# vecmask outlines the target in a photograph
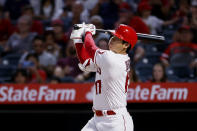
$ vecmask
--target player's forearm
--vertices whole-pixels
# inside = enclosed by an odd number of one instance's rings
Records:
[[[84,44],[85,42],[85,47],[87,51],[88,55],[92,58],[93,61],[95,53],[98,48],[95,44],[94,39],[93,41],[92,34],[89,32],[87,32],[85,36],[85,40]]]
[[[85,60],[91,57],[88,56],[88,54],[85,48],[84,49],[84,45],[81,43],[76,43],[75,45],[78,58],[80,62],[80,63],[84,63]]]

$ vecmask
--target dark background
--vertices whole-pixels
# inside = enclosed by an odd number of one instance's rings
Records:
[[[87,122],[93,115],[91,110],[92,104],[63,104],[59,105],[55,104],[37,105],[30,104],[28,105],[0,105],[0,125],[1,129],[12,130],[24,130],[29,131],[27,130],[44,131],[50,130],[59,131],[79,131]],[[195,131],[197,130],[197,103],[130,103],[128,105],[128,109],[133,118],[134,124],[134,131],[181,131],[179,130],[188,131],[190,130]]]

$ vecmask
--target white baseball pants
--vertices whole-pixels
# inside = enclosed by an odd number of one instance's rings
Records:
[[[113,115],[99,116],[94,115],[83,128],[81,131],[133,131],[134,129],[133,122],[132,118],[129,113],[128,113],[126,108],[122,108],[117,110],[112,110],[116,112],[116,115]]]

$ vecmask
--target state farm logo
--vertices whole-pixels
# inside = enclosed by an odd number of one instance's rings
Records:
[[[128,93],[127,99],[130,100],[138,100],[136,101],[141,100],[186,100],[188,96],[188,89],[186,88],[175,87],[171,88],[163,88],[159,85],[152,85],[152,87],[150,88],[141,88],[141,86],[139,85],[134,88],[129,88]]]
[[[0,88],[0,102],[8,101],[11,102],[15,102],[24,101],[22,102],[31,101],[31,102],[36,101],[71,101],[75,100],[76,95],[76,91],[73,89],[62,89],[48,88],[48,86],[41,86],[37,88],[39,89],[32,89],[27,87],[27,86],[23,88],[19,89],[15,89],[14,87],[2,86]]]

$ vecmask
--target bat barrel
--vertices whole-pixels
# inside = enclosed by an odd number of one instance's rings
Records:
[[[157,42],[164,42],[165,41],[165,37],[163,36],[153,35],[141,33],[136,33],[138,38],[138,40],[145,40]],[[96,29],[96,31],[100,32],[109,33],[113,32],[115,30],[108,30],[100,29]]]
[[[163,36],[153,35],[140,33],[136,33],[138,37],[139,40],[149,40],[161,42],[165,41],[165,37]]]

